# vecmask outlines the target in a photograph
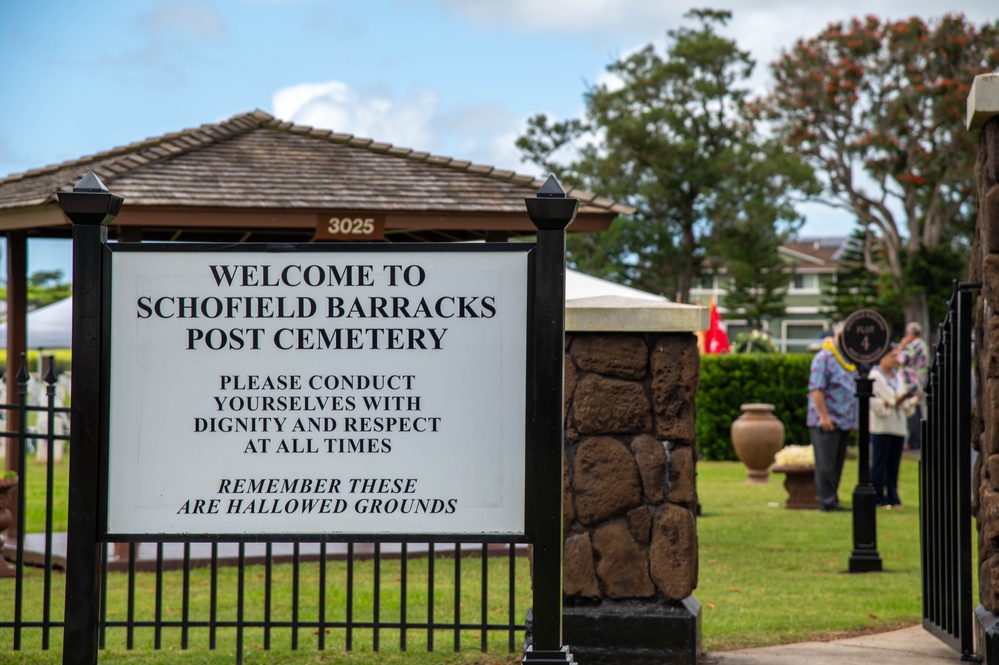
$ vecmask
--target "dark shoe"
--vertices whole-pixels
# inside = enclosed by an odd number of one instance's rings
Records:
[[[820,505],[818,509],[822,512],[840,512],[850,510],[840,504],[835,504],[833,505]]]

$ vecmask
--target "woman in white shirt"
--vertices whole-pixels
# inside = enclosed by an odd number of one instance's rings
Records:
[[[878,497],[879,505],[889,508],[902,506],[897,490],[899,470],[904,440],[907,433],[907,418],[913,414],[918,404],[918,387],[907,384],[904,372],[899,371],[900,361],[899,351],[893,347],[871,371],[869,376],[873,381],[873,395],[870,399],[870,438],[872,446],[871,480]]]

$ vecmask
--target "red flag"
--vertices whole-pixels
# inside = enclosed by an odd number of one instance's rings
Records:
[[[717,309],[713,296],[710,301],[710,324],[705,336],[705,353],[710,354],[715,354],[730,353],[731,349],[726,328]]]

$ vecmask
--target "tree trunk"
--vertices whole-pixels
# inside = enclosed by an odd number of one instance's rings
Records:
[[[935,327],[938,322],[932,322],[934,327],[931,329],[931,323],[928,319],[928,311],[925,294],[921,291],[908,296],[904,304],[905,325],[911,322],[916,322],[920,324],[924,332],[923,337],[928,343],[932,343],[932,337],[936,329]],[[901,331],[895,331],[895,338],[904,335],[904,329]]]
[[[694,275],[698,268],[695,258],[697,246],[697,241],[695,237],[693,227],[694,223],[693,206],[692,198],[682,229],[681,247],[683,254],[683,264],[678,279],[678,301],[684,303],[690,303],[690,290],[693,284]]]

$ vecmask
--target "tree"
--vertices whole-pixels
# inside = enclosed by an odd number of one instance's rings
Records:
[[[766,318],[782,316],[786,309],[784,299],[789,287],[790,267],[779,254],[779,248],[787,239],[787,235],[776,231],[773,226],[740,222],[726,226],[720,231],[716,247],[721,255],[726,257],[724,266],[732,281],[726,292],[725,303],[729,310],[736,311],[744,317],[752,328],[760,331]]]
[[[71,283],[64,281],[64,272],[58,269],[49,271],[37,271],[28,276],[27,283],[27,306],[30,311],[56,302],[72,295],[72,288]]]
[[[823,290],[822,303],[834,320],[843,321],[853,312],[862,309],[877,309],[884,315],[884,307],[880,300],[879,276],[868,269],[869,259],[865,259],[865,249],[869,251],[874,245],[869,236],[872,232],[860,224],[851,234],[840,251],[834,280]]]
[[[27,285],[42,287],[52,284],[57,284],[63,279],[64,275],[63,271],[59,269],[53,270],[44,270],[36,271],[30,274],[27,279]]]
[[[62,270],[53,270],[51,271],[37,271],[29,275],[27,279],[26,298],[26,304],[29,311],[48,305],[68,297],[72,295],[72,285],[64,280],[64,274]],[[0,300],[5,300],[7,296],[7,286],[0,286]]]
[[[999,62],[999,22],[973,26],[960,15],[948,15],[930,25],[915,17],[902,21],[882,21],[873,16],[832,24],[812,39],[801,39],[773,65],[774,87],[758,106],[762,117],[771,121],[778,136],[792,146],[818,174],[824,189],[815,199],[853,214],[884,243],[884,263],[868,262],[868,270],[886,273],[895,292],[903,299],[906,320],[928,323],[925,284],[914,279],[926,266],[949,264],[969,239],[961,231],[973,215],[974,136],[964,128],[965,101],[975,75],[993,70]]]
[[[608,234],[571,239],[569,260],[577,267],[685,302],[719,229],[739,219],[749,223],[794,225],[799,219],[788,194],[796,187],[808,189],[811,172],[775,141],[764,141],[746,110],[747,91],[740,87],[750,77],[754,64],[748,53],[714,31],[730,19],[730,12],[701,10],[686,14],[697,26],[667,31],[668,43],[663,57],[651,45],[607,67],[619,83],[596,85],[586,93],[584,120],[553,121],[540,114],[530,120],[527,133],[516,142],[526,159],[558,175],[561,180],[628,202],[638,210],[631,218],[617,219]],[[558,158],[568,148],[575,148],[577,157],[566,163]]]
[[[904,315],[904,297],[892,287],[893,280],[887,271],[873,272],[868,268],[872,265],[883,266],[886,261],[885,243],[864,225],[858,224],[840,251],[837,260],[838,265],[834,279],[823,291],[822,302],[833,320],[843,321],[852,313],[861,309],[872,309],[883,315],[897,338],[902,335],[906,321]]]

